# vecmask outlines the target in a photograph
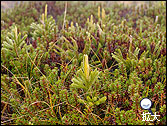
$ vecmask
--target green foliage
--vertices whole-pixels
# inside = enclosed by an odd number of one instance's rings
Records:
[[[89,69],[88,58],[88,56],[86,55],[84,55],[83,62],[83,68],[79,69],[77,72],[77,77],[73,78],[72,81],[73,82],[71,86],[71,87],[76,88],[81,88],[85,90],[86,92],[90,90],[91,86],[95,83],[95,80],[97,80],[99,74],[99,70],[98,72],[96,68],[94,71],[89,72],[90,67]]]
[[[166,6],[165,2],[147,2],[138,6],[134,5],[128,6],[124,4],[101,2],[75,2],[44,1],[42,2],[24,2],[7,11],[1,11],[1,110],[1,124],[6,125],[16,124],[23,125],[91,125],[166,125],[166,27]],[[142,112],[149,112],[140,108],[140,100],[145,97],[149,98],[153,101],[152,111],[159,115],[159,121],[142,121]]]
[[[25,40],[27,37],[27,35],[25,35],[22,37],[21,38],[21,33],[18,34],[17,27],[13,25],[13,27],[11,29],[12,32],[10,34],[9,32],[6,38],[6,41],[3,42],[2,47],[2,54],[4,58],[6,58],[5,56],[5,52],[7,52],[6,56],[7,55],[9,55],[13,57],[19,57],[19,53],[20,53],[22,48],[23,48],[25,44]]]
[[[84,90],[84,93],[88,93],[87,98],[86,96],[86,101],[82,99],[78,99],[78,103],[79,102],[84,104],[85,103],[87,103],[85,104],[89,106],[98,105],[105,102],[106,100],[106,96],[103,97],[97,100],[97,97],[94,97],[90,98],[91,94],[92,94],[92,90],[92,86],[95,85],[95,82],[98,78],[98,76],[100,72],[96,69],[93,71],[89,71],[90,67],[89,69],[88,56],[86,55],[85,54],[83,60],[83,64],[82,68],[80,68],[77,72],[77,76],[74,78],[72,80],[73,83],[71,84],[71,88],[75,88],[75,89],[79,88]],[[95,91],[93,91],[93,92],[97,92]]]

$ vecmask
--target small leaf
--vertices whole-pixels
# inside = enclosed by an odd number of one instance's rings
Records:
[[[94,97],[92,100],[95,102],[96,100],[97,102],[97,97]]]
[[[100,103],[104,103],[106,101],[107,97],[105,96],[98,100]]]
[[[90,107],[94,105],[92,102],[89,102],[89,105]]]
[[[80,103],[83,103],[84,105],[85,101],[86,100],[81,99],[78,99],[79,104]]]
[[[93,100],[88,96],[87,97],[87,101],[89,101],[89,102]]]
[[[98,105],[101,103],[98,101],[96,101],[95,104]]]

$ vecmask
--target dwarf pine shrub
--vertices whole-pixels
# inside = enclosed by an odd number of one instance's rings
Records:
[[[110,4],[105,2],[76,2],[44,1],[42,2],[24,2],[7,11],[1,11],[1,125],[8,125],[14,124],[21,125],[79,125],[166,125],[166,27],[166,2],[147,2],[138,6],[114,3]],[[158,121],[143,121],[142,113],[148,112],[148,110],[143,110],[140,106],[140,99],[147,97],[153,102],[151,110],[158,115]]]

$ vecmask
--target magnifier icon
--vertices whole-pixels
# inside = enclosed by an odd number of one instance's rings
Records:
[[[152,105],[152,101],[151,100],[147,98],[144,98],[140,101],[140,105],[142,109],[150,111],[148,112],[152,114],[150,115],[154,115],[151,109]]]

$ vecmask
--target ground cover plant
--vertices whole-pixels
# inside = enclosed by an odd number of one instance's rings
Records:
[[[166,2],[148,2],[148,4],[143,4],[139,6],[131,5],[131,6],[115,3],[109,6],[104,2],[100,3],[94,2],[87,4],[87,2],[55,2],[39,2],[21,3],[9,11],[1,11],[1,124],[6,125],[10,125],[14,124],[21,125],[54,125],[58,124],[63,125],[154,125],[166,125]],[[153,103],[151,110],[159,116],[157,121],[143,121],[142,113],[149,110],[143,110],[140,106],[140,100],[146,97],[151,99]]]

